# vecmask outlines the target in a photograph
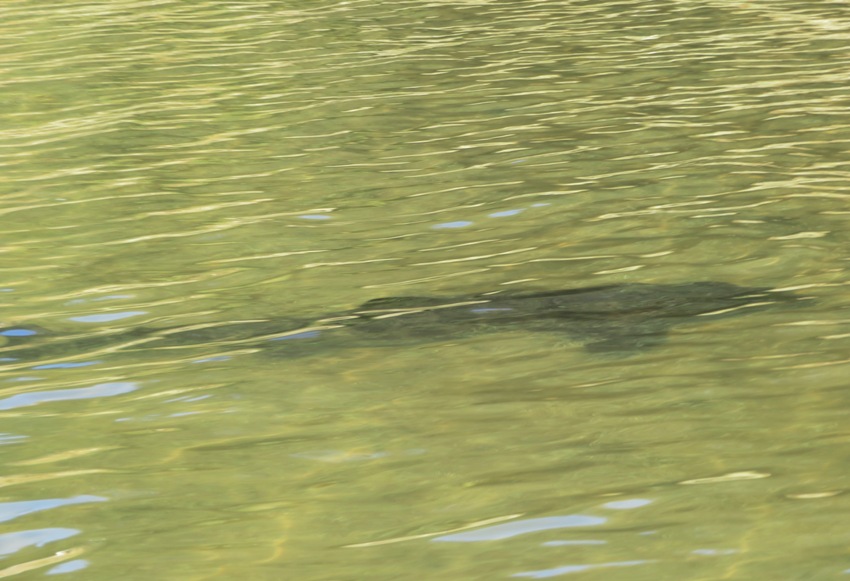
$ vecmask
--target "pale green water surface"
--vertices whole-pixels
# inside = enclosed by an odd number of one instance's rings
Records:
[[[502,289],[542,290],[628,282],[665,283],[712,279],[747,286],[791,287],[813,300],[794,310],[773,310],[675,328],[666,345],[627,358],[600,357],[561,337],[521,331],[402,346],[364,347],[288,360],[247,345],[212,343],[158,350],[108,344],[82,352],[0,362],[0,577],[17,579],[144,580],[462,581],[519,578],[658,580],[842,579],[850,575],[848,249],[850,245],[850,4],[844,0],[413,1],[99,0],[60,2],[5,0],[0,7],[0,327],[36,325],[72,339],[144,326],[159,328],[339,312],[374,298],[397,295],[458,295]]]

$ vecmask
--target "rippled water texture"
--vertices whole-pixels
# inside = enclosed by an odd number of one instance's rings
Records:
[[[225,580],[388,581],[572,578],[616,580],[831,579],[848,575],[848,351],[847,250],[850,246],[850,4],[845,0],[412,1],[96,0],[65,2],[6,0],[0,6],[0,325],[7,348],[0,352],[0,578],[149,581]],[[518,328],[441,340],[309,351],[292,360],[240,333],[245,329],[281,330],[387,296],[471,296],[498,290],[536,291],[624,283],[674,284],[704,280],[789,289],[809,299],[793,309],[766,309],[674,327],[665,344],[621,358],[589,353],[567,336]],[[138,338],[140,330],[189,329],[195,340],[154,346]],[[14,344],[46,345],[35,359],[15,356]],[[310,341],[309,331],[275,345]],[[232,322],[233,338],[215,334]]]

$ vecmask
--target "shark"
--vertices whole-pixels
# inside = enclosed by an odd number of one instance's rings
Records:
[[[229,321],[164,329],[138,327],[97,334],[60,336],[41,327],[28,325],[0,327],[0,334],[7,342],[0,350],[0,362],[30,361],[76,353],[144,349],[175,349],[196,346],[249,346],[285,358],[322,353],[327,348],[399,346],[438,341],[449,341],[488,333],[517,331],[556,334],[580,343],[587,352],[626,356],[661,345],[677,325],[692,324],[782,305],[791,305],[807,298],[789,291],[767,287],[744,287],[725,282],[699,281],[674,284],[627,283],[535,292],[509,292],[501,291],[449,296],[398,296],[373,299],[355,308],[310,318],[271,317],[263,320]]]

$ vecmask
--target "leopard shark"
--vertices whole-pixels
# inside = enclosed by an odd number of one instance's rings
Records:
[[[628,356],[657,346],[665,341],[673,327],[795,303],[807,298],[786,290],[763,287],[744,287],[724,282],[700,281],[675,284],[652,284],[630,283],[536,292],[497,292],[439,297],[429,296],[400,296],[373,299],[355,308],[312,318],[272,317],[260,320],[214,322],[208,324],[161,329],[146,327],[112,330],[104,333],[63,336],[32,325],[0,327],[0,334],[7,342],[0,349],[0,363],[37,360],[77,353],[147,349],[176,349],[195,346],[247,347],[287,358],[321,353],[324,348],[402,346],[420,343],[452,340],[489,333],[518,331],[558,334],[579,343],[587,352]]]

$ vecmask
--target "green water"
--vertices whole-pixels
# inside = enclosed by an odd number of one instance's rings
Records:
[[[354,348],[285,361],[252,345],[211,343],[161,350],[108,344],[83,352],[0,362],[0,578],[104,580],[487,580],[516,577],[624,580],[833,579],[850,573],[847,470],[848,346],[847,256],[850,189],[850,15],[846,2],[685,0],[600,2],[503,0],[313,2],[114,0],[52,3],[6,0],[0,7],[0,327],[36,325],[70,337],[292,316],[311,318],[393,295],[451,296],[505,289],[543,290],[628,282],[665,283],[712,279],[748,286],[794,287],[813,300],[794,310],[770,310],[675,328],[664,346],[624,359],[591,355],[566,337],[519,331],[413,345]]]

